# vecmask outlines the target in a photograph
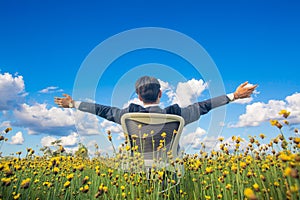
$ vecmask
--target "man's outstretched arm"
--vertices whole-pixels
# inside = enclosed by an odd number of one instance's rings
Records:
[[[62,95],[65,97],[55,97],[54,101],[59,107],[66,108],[75,108],[81,111],[86,112],[97,115],[110,121],[117,122],[115,123],[121,124],[120,119],[122,115],[123,114],[128,111],[126,109],[122,109],[115,107],[107,106],[93,103],[83,102],[74,101],[71,97],[70,95],[64,94]]]
[[[185,108],[181,108],[181,116],[185,119],[185,123],[188,124],[195,121],[199,119],[201,115],[203,115],[207,113],[211,110],[229,103],[230,102],[239,99],[247,98],[251,96],[251,95],[257,87],[259,85],[248,86],[248,81],[245,82],[238,86],[234,93],[228,94],[229,95],[224,95],[217,97],[212,98],[207,100],[195,103]]]

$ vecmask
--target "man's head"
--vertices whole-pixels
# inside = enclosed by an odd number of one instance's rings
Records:
[[[158,80],[156,78],[147,76],[143,76],[136,81],[135,86],[136,92],[138,95],[140,100],[144,102],[142,103],[157,103],[158,100],[161,96],[160,84]]]

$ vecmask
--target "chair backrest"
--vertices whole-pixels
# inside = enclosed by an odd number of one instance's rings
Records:
[[[138,150],[143,156],[144,160],[152,160],[161,158],[163,152],[170,152],[168,155],[172,154],[173,158],[177,157],[179,149],[179,141],[184,125],[184,119],[181,117],[176,115],[155,113],[125,113],[121,119],[121,123],[124,133],[128,135],[131,146],[138,146]]]

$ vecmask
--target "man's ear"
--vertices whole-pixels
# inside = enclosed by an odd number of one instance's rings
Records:
[[[138,99],[143,102],[143,100],[141,96],[139,95],[138,94]]]
[[[161,98],[162,94],[162,91],[160,89],[158,96],[158,98]]]

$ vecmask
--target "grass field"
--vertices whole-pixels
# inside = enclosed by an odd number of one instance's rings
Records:
[[[272,119],[271,124],[279,129],[279,135],[268,141],[262,133],[257,137],[249,137],[248,148],[240,149],[241,138],[233,136],[232,141],[234,145],[230,147],[229,144],[223,143],[223,138],[219,138],[221,143],[220,150],[207,152],[203,151],[193,155],[185,155],[181,158],[173,159],[169,157],[171,166],[184,167],[184,171],[177,171],[177,173],[167,173],[165,168],[152,169],[149,177],[149,173],[141,172],[127,172],[120,169],[120,161],[125,154],[118,154],[113,157],[104,157],[100,156],[90,159],[80,155],[86,153],[83,148],[77,155],[69,156],[63,154],[63,147],[60,147],[61,153],[54,156],[35,156],[35,151],[29,147],[24,157],[20,157],[21,152],[17,152],[15,157],[5,157],[0,159],[0,175],[1,181],[0,198],[5,200],[14,199],[111,199],[198,199],[222,199],[226,200],[237,199],[283,199],[300,199],[300,180],[299,176],[300,164],[300,139],[297,129],[293,130],[293,137],[285,138],[280,128],[288,121],[280,122]],[[133,159],[129,161],[135,166],[139,166],[140,161]],[[124,152],[132,150],[125,144],[122,148]],[[261,145],[262,140],[265,145]],[[176,185],[180,179],[180,184]]]

